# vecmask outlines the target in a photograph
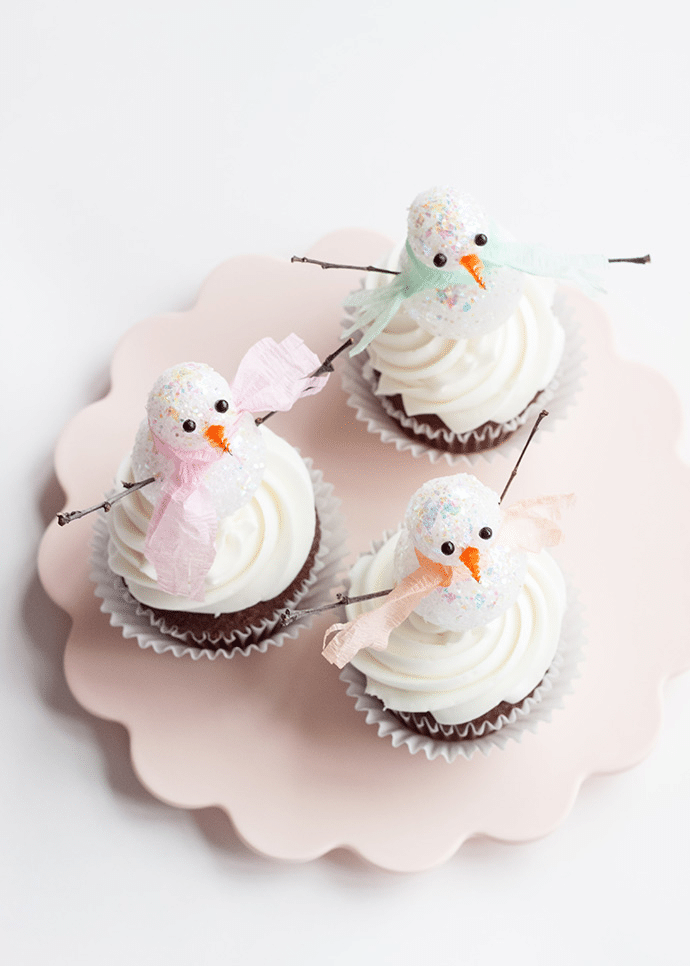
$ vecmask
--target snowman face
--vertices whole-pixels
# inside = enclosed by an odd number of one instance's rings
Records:
[[[461,260],[467,256],[481,257],[481,249],[486,243],[487,222],[480,208],[472,198],[449,187],[431,189],[417,196],[410,207],[408,219],[408,239],[413,252],[426,265],[447,270],[455,270],[466,265]],[[468,283],[472,280],[468,275]]]
[[[209,366],[192,362],[180,364],[165,371],[156,382],[148,398],[147,412],[150,431],[163,442],[177,449],[192,451],[212,446],[226,449],[228,431],[236,421],[238,416],[227,381]]]
[[[474,547],[479,554],[493,544],[500,522],[500,511],[497,494],[471,475],[459,474],[455,476],[436,479],[427,482],[415,493],[408,507],[403,524],[410,535],[414,547],[431,560],[451,566],[457,566],[462,555],[468,547]]]
[[[501,521],[498,495],[469,474],[459,475],[432,480],[422,486],[414,495],[407,510],[395,553],[394,574],[397,583],[420,566],[416,551],[433,561],[457,568],[454,578],[448,587],[439,586],[420,601],[414,610],[419,616],[443,629],[461,631],[485,624],[504,613],[517,597],[524,580],[526,564],[525,554],[498,543],[497,536]]]
[[[484,263],[481,258],[489,239],[490,229],[486,217],[473,199],[451,187],[431,188],[417,197],[410,208],[408,220],[408,241],[413,252],[425,265],[446,271],[467,269],[459,283],[443,288],[426,289],[405,301],[406,314],[423,329],[433,335],[457,340],[482,336],[506,322],[517,306],[523,294],[523,279],[521,273],[509,268]],[[408,257],[404,251],[400,269],[405,271]]]
[[[192,454],[212,451],[220,458],[208,462],[203,481],[219,519],[229,516],[252,499],[262,480],[265,468],[265,438],[250,413],[237,414],[228,383],[207,364],[184,363],[167,370],[157,380],[149,396],[147,407],[148,418],[141,423],[131,455],[135,479],[157,478],[146,494],[155,503],[161,494],[164,482],[174,470],[174,462],[160,450],[152,434],[176,450]]]

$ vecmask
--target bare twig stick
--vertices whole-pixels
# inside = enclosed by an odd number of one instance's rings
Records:
[[[334,359],[353,344],[354,340],[350,338],[337,348],[334,352],[330,353],[317,369],[306,378],[314,378],[335,371],[332,363]],[[276,411],[272,411],[264,415],[255,419],[255,424],[260,425],[276,413]]]
[[[154,481],[156,477],[151,477],[142,481],[131,483],[121,482],[125,489],[99,504],[83,510],[70,511],[65,513],[58,513],[57,518],[58,525],[62,526],[98,510],[102,509],[106,512],[110,511],[113,505],[118,502],[124,497],[137,490],[141,489]]]
[[[338,264],[312,259],[307,257],[291,256],[291,263],[300,262],[318,265],[323,269],[347,269],[361,271],[375,272],[394,275],[400,274],[400,272],[386,269],[370,265],[368,266],[363,266],[344,264]]]
[[[366,266],[332,263],[299,256],[291,256],[291,262],[300,262],[318,265],[323,269],[345,269],[361,271],[374,272],[396,275],[402,274],[398,271],[390,270],[370,265]],[[609,258],[607,262],[612,263],[625,262],[639,264],[646,264],[652,262],[649,253],[644,256],[616,258]]]
[[[499,499],[499,504],[502,502],[505,495],[512,482],[517,474],[519,466],[525,453],[533,438],[542,420],[549,415],[548,411],[542,410],[539,414],[525,444],[514,467],[506,485],[503,490]]]
[[[281,622],[282,626],[288,626],[298,620],[305,616],[321,612],[354,603],[380,598],[389,595],[393,588],[363,595],[351,597],[341,593],[336,594],[336,601],[332,602],[313,608],[291,611],[293,610],[286,609],[281,616]]]
[[[315,372],[311,374],[310,378],[314,378],[335,371],[332,363],[339,355],[353,344],[354,340],[350,337],[334,351],[328,355],[319,368]]]

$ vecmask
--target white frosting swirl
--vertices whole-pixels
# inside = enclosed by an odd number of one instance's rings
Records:
[[[108,562],[112,571],[124,578],[130,592],[141,603],[161,609],[218,614],[239,611],[265,600],[271,600],[289,586],[304,565],[313,543],[316,523],[313,487],[309,472],[298,452],[289,444],[262,425],[261,431],[266,443],[266,467],[263,479],[252,500],[219,523],[216,545],[216,558],[207,576],[204,602],[167,594],[158,588],[154,568],[145,556],[145,537],[153,506],[146,487],[117,503],[106,516],[109,532]],[[118,472],[118,480],[133,482],[131,458],[127,457]]]
[[[362,650],[350,662],[367,677],[366,691],[381,700],[387,708],[398,711],[429,712],[442,724],[463,724],[489,711],[503,701],[518,703],[538,685],[552,661],[558,645],[566,601],[565,583],[560,569],[545,550],[538,554],[529,554],[525,582],[516,602],[501,616],[482,626],[461,632],[445,631],[425,621],[414,612],[391,635],[385,651]],[[393,586],[393,560],[399,533],[395,533],[377,552],[359,558],[352,570],[350,594],[357,595],[370,593]],[[347,606],[348,620],[378,605],[375,600]]]
[[[516,309],[504,323],[492,331],[476,337],[454,340],[430,334],[417,324],[403,305],[386,328],[368,347],[370,365],[380,374],[376,395],[402,395],[407,416],[435,414],[456,434],[466,433],[488,422],[505,423],[519,415],[529,404],[537,393],[547,387],[554,377],[563,353],[564,331],[551,309],[555,285],[553,281],[525,275],[523,295]],[[369,272],[365,281],[368,288],[389,284],[390,276]],[[388,262],[388,268],[398,265],[398,254],[394,251]]]

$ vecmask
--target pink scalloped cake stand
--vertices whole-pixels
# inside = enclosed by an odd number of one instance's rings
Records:
[[[578,502],[566,521],[567,541],[557,556],[580,590],[587,626],[586,654],[574,692],[549,723],[503,749],[450,764],[391,747],[355,710],[335,669],[319,656],[325,617],[284,647],[234,660],[198,661],[145,651],[120,636],[100,611],[89,577],[90,520],[48,528],[40,552],[40,573],[47,592],[73,618],[64,661],[67,679],[76,699],[93,714],[123,723],[130,732],[132,762],[143,784],[161,800],[189,809],[220,805],[248,846],[272,857],[307,861],[339,846],[353,850],[380,867],[416,871],[447,860],[469,836],[483,835],[516,842],[544,835],[565,818],[585,777],[630,767],[650,751],[660,724],[662,682],[690,665],[687,584],[690,548],[689,471],[673,453],[680,426],[679,406],[671,389],[657,373],[615,357],[606,318],[596,305],[574,292],[569,303],[587,341],[587,374],[577,404],[553,432],[540,432],[510,492],[514,500],[538,493],[576,492]],[[241,355],[259,336],[297,332],[322,357],[338,343],[339,303],[356,281],[352,274],[254,256],[231,259],[210,274],[193,309],[143,321],[126,334],[114,355],[110,394],[75,416],[56,447],[56,470],[70,508],[91,505],[110,487],[121,456],[130,448],[150,386],[163,369],[182,360],[206,361],[230,377]],[[396,451],[355,419],[335,376],[321,395],[273,418],[270,426],[312,458],[342,499],[353,553],[368,548],[371,539],[398,524],[411,493],[427,478],[464,470]],[[310,254],[320,259],[368,263],[388,247],[386,238],[350,229],[325,237]],[[471,468],[484,482],[500,491],[514,460],[498,455]],[[663,605],[659,592],[663,564]]]

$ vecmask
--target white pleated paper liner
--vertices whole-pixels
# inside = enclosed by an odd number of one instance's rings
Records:
[[[478,751],[486,755],[494,748],[503,748],[511,740],[520,741],[525,730],[535,731],[540,724],[550,722],[553,712],[562,707],[566,696],[574,690],[573,683],[578,676],[578,665],[581,661],[584,642],[582,608],[574,592],[570,581],[566,581],[568,601],[562,624],[558,648],[553,660],[540,683],[528,697],[512,708],[508,714],[501,714],[495,722],[483,722],[478,730],[470,721],[457,739],[445,740],[419,734],[384,707],[381,700],[367,693],[365,675],[351,665],[346,665],[339,678],[347,684],[347,694],[355,698],[356,709],[365,713],[367,723],[376,726],[380,737],[391,739],[394,747],[406,746],[411,754],[422,752],[430,761],[440,756],[450,763],[459,757],[470,758]],[[408,722],[413,721],[415,713],[404,713]],[[438,725],[449,735],[451,726]]]
[[[410,451],[415,457],[426,456],[433,464],[443,457],[451,466],[463,460],[473,464],[482,459],[491,460],[496,452],[517,454],[524,444],[538,413],[547,407],[550,417],[542,425],[542,429],[553,430],[559,420],[564,419],[580,387],[585,368],[584,340],[567,304],[567,293],[558,290],[552,309],[563,327],[565,336],[563,357],[554,377],[522,413],[505,423],[483,426],[463,434],[457,434],[447,428],[433,428],[403,413],[386,397],[376,395],[377,376],[369,362],[366,351],[347,358],[341,369],[342,386],[348,397],[347,402],[356,412],[356,418],[366,423],[369,431],[379,435],[383,442],[392,444],[400,451]],[[443,449],[439,440],[482,446],[487,439],[491,448],[473,452],[451,453]],[[504,433],[512,433],[509,437],[496,445],[491,442]],[[420,438],[413,439],[402,431],[401,426],[406,428]],[[352,320],[347,318],[344,324],[349,325]]]
[[[91,577],[95,584],[95,594],[102,599],[101,610],[110,615],[110,624],[121,629],[125,639],[135,639],[142,649],[151,648],[157,653],[171,653],[177,657],[189,656],[195,660],[204,657],[214,660],[219,657],[231,658],[238,654],[247,655],[254,651],[265,653],[270,646],[281,646],[286,640],[296,638],[302,629],[311,623],[312,615],[307,615],[286,627],[281,626],[281,615],[285,609],[312,608],[328,601],[330,589],[339,583],[342,559],[345,555],[346,534],[338,500],[334,495],[332,485],[325,483],[321,472],[313,468],[311,460],[305,459],[313,483],[316,509],[321,529],[321,539],[309,575],[291,597],[280,601],[280,605],[270,617],[249,626],[243,625],[239,611],[237,628],[212,648],[204,646],[203,640],[196,642],[190,633],[179,634],[166,627],[164,619],[159,622],[148,608],[138,602],[128,591],[121,577],[113,573],[108,566],[108,529],[104,518],[98,519],[94,532]]]

